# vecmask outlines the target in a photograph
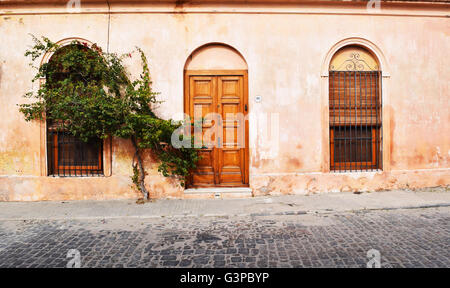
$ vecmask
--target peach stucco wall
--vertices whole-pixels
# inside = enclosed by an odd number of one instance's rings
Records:
[[[80,199],[108,199],[138,197],[138,193],[132,189],[130,180],[132,155],[131,145],[126,141],[113,138],[111,175],[106,177],[70,178],[45,177],[45,152],[42,148],[41,123],[26,123],[15,105],[25,102],[22,95],[39,84],[31,82],[33,73],[23,52],[32,44],[30,34],[47,36],[54,41],[75,37],[86,39],[111,52],[129,52],[139,45],[148,56],[155,90],[160,92],[163,102],[157,112],[163,117],[170,118],[183,112],[183,69],[190,54],[206,43],[225,43],[240,52],[248,67],[250,127],[250,185],[255,195],[297,193],[302,194],[333,191],[374,190],[450,185],[450,116],[449,112],[450,84],[450,21],[448,15],[450,5],[427,4],[419,9],[411,4],[390,7],[383,3],[381,12],[369,12],[362,6],[333,4],[317,6],[266,6],[259,4],[216,7],[181,7],[169,4],[154,6],[111,5],[111,15],[106,5],[82,7],[81,13],[67,13],[64,7],[22,6],[0,6],[0,171],[0,201]],[[357,43],[368,46],[379,59],[383,73],[383,172],[329,173],[327,78],[326,68],[330,53],[340,43]],[[176,182],[160,176],[150,154],[145,161],[149,171],[147,182],[153,197],[184,197],[183,191]],[[138,62],[129,62],[131,73],[138,76]],[[261,96],[261,103],[255,103],[255,96]],[[267,127],[280,127],[267,133]]]

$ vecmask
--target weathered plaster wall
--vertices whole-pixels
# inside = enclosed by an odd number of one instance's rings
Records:
[[[130,142],[113,138],[112,153],[112,173],[110,177],[88,178],[57,178],[42,176],[41,158],[46,154],[41,149],[40,123],[25,123],[15,104],[26,102],[21,96],[38,84],[31,84],[32,72],[23,54],[32,41],[28,34],[44,35],[55,41],[72,37],[80,37],[96,43],[104,49],[119,53],[132,51],[136,45],[142,48],[149,57],[155,90],[161,92],[160,116],[169,118],[183,112],[183,69],[190,54],[199,47],[210,42],[225,43],[237,49],[247,61],[249,75],[250,147],[250,186],[256,195],[284,193],[313,193],[329,191],[374,190],[393,188],[450,185],[450,123],[449,105],[450,61],[447,54],[450,49],[450,22],[445,16],[447,9],[432,9],[420,11],[422,16],[407,15],[418,13],[417,9],[404,9],[396,16],[380,14],[360,15],[361,7],[341,9],[325,6],[318,12],[310,13],[315,7],[283,7],[279,13],[256,6],[247,9],[265,13],[206,13],[212,9],[202,8],[203,12],[184,10],[175,7],[158,8],[166,12],[134,7],[132,13],[120,13],[128,7],[112,6],[113,15],[106,15],[106,5],[93,8],[90,14],[64,14],[63,8],[57,13],[44,13],[50,9],[37,8],[26,15],[27,7],[0,15],[0,104],[0,200],[101,199],[137,197],[137,193],[130,188],[132,152]],[[321,67],[331,47],[340,41],[352,37],[367,39],[378,47],[384,55],[390,77],[383,78],[383,110],[384,140],[389,151],[384,151],[383,172],[363,173],[328,173],[328,155],[326,78],[321,77]],[[155,197],[183,197],[183,191],[176,183],[159,175],[156,164],[148,154],[146,165],[150,168],[147,182]],[[134,75],[139,74],[137,59],[131,59],[130,68]],[[261,103],[255,103],[254,98],[258,95],[262,97]],[[271,126],[280,128],[267,133]]]

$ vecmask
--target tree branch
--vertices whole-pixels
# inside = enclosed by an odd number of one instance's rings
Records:
[[[133,145],[135,149],[135,154],[139,171],[138,184],[139,190],[143,193],[144,197],[144,199],[149,199],[149,193],[146,188],[145,185],[145,171],[143,166],[143,162],[139,152],[139,148],[137,144],[137,139],[136,141],[135,137],[131,137],[131,140]]]

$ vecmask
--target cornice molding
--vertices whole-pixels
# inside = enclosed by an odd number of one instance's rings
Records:
[[[306,3],[319,3],[317,2],[326,3],[357,4],[367,4],[370,0],[222,0],[194,0],[196,1],[188,0],[81,0],[82,3],[103,3],[108,2],[111,4],[117,3],[126,4],[138,3],[147,4],[152,4],[171,3],[180,6],[200,4],[215,5],[244,4],[275,4],[292,5]],[[0,0],[0,4],[28,5],[39,4],[67,4],[68,0]],[[401,4],[431,4],[448,3],[448,0],[394,0],[379,0],[385,4],[392,4],[396,3]]]
[[[444,0],[418,1],[389,1],[381,0],[381,9],[367,9],[368,0],[264,0],[197,0],[193,1],[173,0],[94,0],[80,0],[80,9],[68,9],[66,4],[77,2],[74,0],[0,0],[0,15],[82,14],[107,14],[158,13],[208,13],[241,14],[318,14],[351,15],[405,16],[420,17],[450,17],[450,2]]]

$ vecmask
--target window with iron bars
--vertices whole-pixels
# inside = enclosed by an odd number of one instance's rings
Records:
[[[103,141],[97,137],[86,142],[81,140],[60,128],[57,124],[49,120],[47,123],[47,152],[48,176],[66,176],[70,177],[79,176],[103,176]],[[50,78],[46,77],[47,83],[51,85],[67,78],[68,72],[64,71],[59,60],[59,56],[64,54],[69,49],[75,49],[86,50],[90,48],[79,45],[71,44],[60,48],[55,52],[49,61],[49,65],[54,65],[61,66],[61,71],[53,74]]]
[[[330,171],[371,171],[381,169],[381,130],[382,126],[381,117],[381,71],[329,71],[329,108],[330,130]]]
[[[47,133],[48,174],[54,176],[99,176],[103,175],[103,159],[102,155],[103,147],[101,139],[95,138],[85,142],[64,131],[57,131],[50,124]]]

